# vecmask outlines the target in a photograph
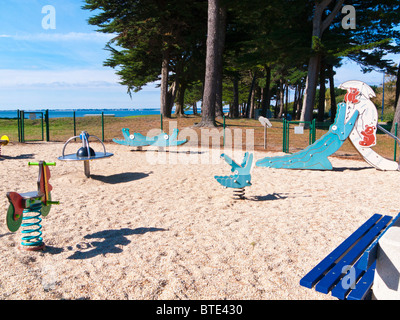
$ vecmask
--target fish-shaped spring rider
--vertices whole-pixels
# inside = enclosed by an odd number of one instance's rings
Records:
[[[228,188],[234,188],[234,200],[245,199],[245,187],[251,186],[251,176],[250,172],[252,167],[253,159],[253,155],[246,152],[243,160],[241,164],[239,165],[228,156],[225,154],[220,155],[231,167],[231,172],[233,172],[233,175],[227,176],[216,176],[214,177],[223,187]]]

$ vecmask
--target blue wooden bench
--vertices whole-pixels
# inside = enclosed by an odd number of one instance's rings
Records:
[[[300,285],[310,289],[315,288],[316,291],[326,294],[331,293],[331,295],[341,300],[362,300],[371,298],[377,254],[378,242],[385,232],[400,218],[400,214],[394,218],[390,216],[383,216],[379,214],[375,214],[350,236],[345,240],[306,275],[300,281]]]

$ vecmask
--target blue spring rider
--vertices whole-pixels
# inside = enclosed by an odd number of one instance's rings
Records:
[[[241,164],[239,165],[228,156],[225,154],[220,155],[231,167],[231,172],[233,172],[233,175],[227,176],[216,176],[214,177],[220,184],[226,188],[234,188],[234,199],[245,199],[245,187],[251,186],[251,176],[250,172],[252,167],[253,159],[253,155],[246,152],[243,160]]]
[[[37,163],[28,162],[30,166],[35,165],[39,165],[39,174],[37,183],[38,189],[35,191],[25,193],[9,192],[7,193],[7,197],[10,203],[7,213],[6,221],[8,229],[12,232],[18,231],[20,227],[24,228],[21,232],[23,235],[20,249],[27,251],[36,251],[43,250],[45,247],[42,236],[41,217],[45,217],[49,214],[52,204],[59,204],[59,201],[51,201],[51,195],[52,187],[49,183],[50,173],[48,166],[55,166],[55,163],[48,163],[41,161]]]

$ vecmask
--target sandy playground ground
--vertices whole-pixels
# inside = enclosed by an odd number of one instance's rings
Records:
[[[6,159],[0,162],[0,205],[3,221],[0,225],[0,299],[147,299],[232,299],[263,300],[272,299],[335,299],[300,286],[299,281],[305,274],[363,223],[375,213],[395,216],[399,211],[397,187],[400,172],[381,172],[361,161],[330,158],[334,171],[283,170],[254,167],[252,171],[252,186],[246,189],[246,200],[238,201],[232,200],[232,189],[225,189],[214,180],[214,175],[230,175],[230,168],[219,156],[220,150],[202,150],[185,145],[158,153],[149,147],[144,151],[112,143],[106,144],[107,151],[114,153],[113,157],[90,162],[91,178],[85,178],[82,162],[68,162],[56,160],[62,153],[63,143],[41,142],[42,143],[10,144],[1,150]],[[49,216],[43,220],[43,237],[47,247],[44,252],[26,252],[18,249],[22,232],[9,233],[5,221],[8,204],[6,193],[12,191],[23,193],[36,190],[38,167],[28,167],[28,161],[56,161],[57,165],[51,169],[52,200],[58,200],[62,204],[52,206]],[[255,152],[254,159],[258,160],[273,153]],[[239,162],[244,153],[231,157]],[[73,153],[81,145],[72,143]]]

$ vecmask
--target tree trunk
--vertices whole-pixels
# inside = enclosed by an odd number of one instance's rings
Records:
[[[171,117],[172,110],[175,100],[179,85],[176,79],[172,84],[168,90],[167,95],[167,99],[166,105],[165,116],[169,118]]]
[[[400,65],[399,65],[397,73],[396,88],[395,95],[395,99],[394,108],[397,109],[398,101],[400,98]]]
[[[239,78],[238,74],[235,74],[233,82],[233,99],[232,112],[231,116],[234,118],[238,118],[239,116]]]
[[[398,99],[395,113],[391,130],[392,135],[393,134],[395,134],[395,128],[396,122],[399,126],[400,124],[400,99]]]
[[[255,113],[254,109],[255,111],[255,100],[256,92],[256,88],[253,87],[253,88],[250,101],[250,107],[249,118],[252,119],[254,118]]]
[[[309,62],[308,69],[308,73],[303,101],[303,106],[300,118],[301,121],[312,121],[313,116],[313,112],[315,100],[317,81],[318,77],[319,55],[311,57]]]
[[[296,85],[295,87],[294,100],[293,104],[292,119],[295,120],[296,118],[297,111],[298,105],[298,99],[299,89],[299,85]]]
[[[178,100],[176,106],[175,115],[180,116],[184,115],[184,97],[185,91],[187,86],[185,84],[181,84],[181,78],[182,76],[184,63],[182,61],[178,61],[175,68],[175,80],[173,84],[174,88],[170,88],[171,93],[170,96],[170,107],[171,113],[175,102],[176,97]]]
[[[398,69],[397,76],[396,84],[395,99],[395,103],[394,107],[395,109],[395,113],[391,130],[392,135],[393,134],[395,134],[395,125],[396,123],[400,124],[400,102],[399,104],[400,98],[400,64]]]
[[[284,86],[283,81],[284,80],[280,79],[280,87],[279,91],[280,101],[280,106],[279,111],[278,118],[281,118],[283,114],[284,106]]]
[[[332,123],[334,122],[336,115],[337,108],[336,104],[335,89],[334,80],[334,76],[333,65],[329,65],[329,81],[330,85],[331,107],[331,118],[330,118]]]
[[[225,43],[226,27],[226,22],[227,12],[226,7],[220,7],[219,12],[218,36],[218,51],[217,60],[218,58],[217,64],[218,72],[216,96],[216,117],[223,117],[223,55]]]
[[[160,113],[165,117],[170,117],[170,112],[168,112],[169,107],[168,98],[168,83],[169,61],[169,55],[167,51],[164,51],[163,54],[162,60],[161,79],[161,83],[160,92],[161,90],[160,99]]]
[[[261,107],[262,111],[261,112],[262,116],[267,117],[267,110],[271,109],[270,108],[271,95],[270,93],[271,73],[271,69],[270,67],[266,67],[266,84],[264,88],[263,89],[262,102]]]
[[[186,86],[184,85],[180,85],[180,86],[177,93],[177,97],[175,114],[176,116],[181,117],[185,114],[184,111],[184,96],[186,88]]]
[[[218,61],[218,55],[220,51],[218,47],[219,39],[219,31],[220,7],[220,0],[208,0],[208,21],[206,60],[206,66],[204,90],[203,97],[202,120],[197,126],[200,127],[216,127],[215,118],[216,96],[217,80],[219,76]]]
[[[289,87],[286,81],[285,85],[286,89],[285,90],[285,112],[284,110],[285,114],[285,117],[287,117],[288,109],[288,103],[289,97],[288,99],[289,91]]]
[[[317,121],[319,122],[323,122],[324,120],[325,106],[325,96],[326,92],[325,77],[325,67],[323,62],[321,62],[320,73],[320,90],[318,106],[318,112]]]
[[[278,110],[280,103],[280,89],[278,85],[276,93],[276,99],[274,111],[274,118],[277,118],[278,116]]]
[[[301,114],[300,110],[302,110],[303,102],[303,98],[302,98],[304,94],[305,88],[300,85],[299,90],[298,104],[298,108],[299,112],[297,112],[296,116],[296,120],[300,120]]]
[[[250,117],[251,101],[251,99],[253,94],[253,90],[255,85],[256,77],[256,71],[253,76],[251,85],[248,98],[246,109],[245,117],[248,118]]]
[[[321,44],[321,39],[324,32],[329,26],[340,10],[345,0],[335,0],[336,4],[327,17],[323,21],[322,19],[324,15],[324,11],[333,0],[323,0],[320,2],[315,1],[315,7],[313,19],[312,44],[311,48],[313,52],[309,60],[308,68],[308,72],[302,110],[300,120],[303,121],[311,121],[312,117],[315,99],[315,95],[317,83],[320,54],[319,52]]]

